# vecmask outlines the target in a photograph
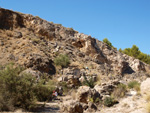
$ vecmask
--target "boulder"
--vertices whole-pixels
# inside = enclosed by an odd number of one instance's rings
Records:
[[[78,88],[77,93],[77,98],[79,101],[80,102],[88,104],[90,98],[92,98],[94,102],[95,102],[95,101],[98,97],[99,101],[102,97],[99,92],[94,89],[89,88],[91,87],[86,86],[82,86]]]
[[[88,109],[84,112],[91,113],[95,113],[97,109],[97,107],[94,103],[90,102],[88,104]]]
[[[82,86],[78,88],[77,93],[77,100],[78,98],[79,102],[86,103],[87,105],[88,101],[88,95],[90,91],[90,87],[86,86]]]
[[[132,68],[136,71],[145,71],[145,68],[144,63],[143,63],[139,60],[137,59],[133,59],[135,60],[131,61]]]
[[[29,74],[34,77],[35,77],[37,81],[39,80],[42,75],[42,73],[41,72],[37,70],[33,70],[30,68],[29,68],[25,70],[20,73],[19,75],[22,76],[25,74]]]
[[[115,81],[110,81],[102,84],[100,85],[96,85],[95,84],[94,89],[98,92],[103,96],[107,95],[111,95],[111,94],[117,86],[117,85],[121,83],[117,80],[113,80]]]
[[[44,72],[50,74],[55,74],[56,72],[56,70],[51,59],[50,60],[48,56],[43,56],[39,54],[33,54],[35,53],[31,54],[30,55],[27,62],[26,61],[24,65],[27,66],[25,67],[31,68],[35,70],[40,70],[38,71]]]
[[[142,96],[143,95],[148,94],[150,94],[150,78],[147,78],[146,80],[142,82],[140,87],[141,91]]]
[[[81,103],[74,100],[70,100],[64,103],[63,104],[61,108],[62,110],[60,111],[67,113],[83,113],[83,107]]]
[[[60,82],[64,82],[63,81],[67,82],[68,80],[68,76],[67,75],[63,75],[58,78],[56,79]]]

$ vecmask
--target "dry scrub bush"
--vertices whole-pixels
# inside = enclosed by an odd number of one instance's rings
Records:
[[[112,97],[116,99],[123,98],[125,95],[127,91],[127,86],[123,84],[119,84],[115,90],[113,91],[112,96]]]
[[[140,92],[140,83],[139,82],[134,80],[135,81],[130,81],[128,84],[128,88],[130,89],[134,89],[138,92]]]
[[[17,67],[12,66],[14,65],[10,65],[3,68],[1,68],[0,71],[0,111],[13,111],[17,108],[22,108],[29,111],[32,111],[36,109],[36,100],[44,101],[50,98],[53,88],[49,86],[44,85],[42,82],[37,83],[34,77],[29,74],[18,75],[23,71],[23,68]]]
[[[13,111],[15,107],[20,107],[24,109],[30,110],[34,108],[35,102],[35,97],[33,91],[33,87],[34,81],[32,77],[30,75],[18,76],[22,69],[18,67],[17,68],[13,68],[13,66],[7,66],[5,69],[1,70],[0,71],[0,90],[0,100],[1,98],[0,105],[0,111]]]
[[[55,65],[60,66],[63,68],[68,66],[70,63],[69,57],[66,55],[61,54],[55,58],[54,61]]]

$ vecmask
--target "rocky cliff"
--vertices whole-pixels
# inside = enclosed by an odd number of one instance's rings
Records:
[[[134,58],[121,53],[114,49],[110,47],[106,44],[90,36],[80,33],[76,31],[71,28],[66,28],[59,24],[55,24],[51,22],[48,22],[36,16],[36,17],[28,14],[24,14],[1,8],[0,11],[0,61],[2,65],[8,62],[13,61],[17,64],[22,65],[36,69],[40,71],[45,72],[52,74],[55,74],[55,68],[52,63],[54,58],[56,57],[56,53],[67,53],[72,61],[72,65],[75,63],[78,68],[83,66],[90,67],[95,67],[92,69],[103,74],[115,73],[116,74],[130,74],[134,72],[146,72],[150,70],[150,66]]]

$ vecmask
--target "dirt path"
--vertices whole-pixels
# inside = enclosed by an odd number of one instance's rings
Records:
[[[56,99],[50,102],[45,102],[47,103],[43,102],[39,102],[37,103],[40,107],[41,106],[38,110],[37,112],[43,112],[56,113],[60,113],[60,99]]]
[[[40,106],[41,106],[37,112],[43,112],[56,113],[60,113],[61,111],[60,112],[61,104],[71,99],[71,96],[69,95],[65,95],[67,96],[60,96],[56,99],[50,102],[45,102],[47,103],[41,102],[36,103]]]

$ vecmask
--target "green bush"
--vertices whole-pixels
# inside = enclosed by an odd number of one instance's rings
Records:
[[[84,80],[82,84],[83,85],[89,86],[90,88],[94,88],[95,84],[95,82],[93,78],[91,76],[88,80],[86,76],[84,76]]]
[[[148,64],[150,64],[150,55],[143,53],[142,53],[136,45],[133,45],[132,48],[125,48],[124,50],[120,49],[118,50],[121,52],[128,55],[136,58]]]
[[[33,92],[33,88],[34,80],[30,75],[18,76],[18,75],[22,70],[21,68],[17,67],[18,68],[13,68],[12,64],[11,66],[7,66],[5,69],[1,70],[0,71],[0,100],[1,98],[0,105],[0,111],[12,111],[17,107],[19,107],[27,110],[31,110],[33,109],[35,104],[35,100],[36,100]]]
[[[112,94],[112,98],[113,97],[116,99],[123,98],[125,95],[127,91],[127,86],[123,84],[119,84],[117,87],[117,89],[116,87]]]
[[[140,83],[139,82],[134,80],[135,81],[130,81],[128,84],[128,88],[131,89],[135,89],[136,91],[140,91]]]
[[[104,105],[108,107],[110,107],[117,103],[119,103],[115,100],[113,99],[115,98],[110,97],[106,97],[104,100]]]
[[[70,63],[69,57],[66,55],[61,54],[55,58],[54,61],[55,65],[61,66],[62,68],[67,67]]]
[[[94,97],[91,97],[90,99],[89,97],[89,101],[93,103],[100,103],[101,102],[100,98],[97,97],[95,100]]]
[[[111,47],[113,47],[112,43],[106,38],[104,38],[103,41],[105,43]]]
[[[48,101],[52,99],[52,94],[55,89],[55,85],[56,83],[52,80],[47,80],[47,82],[45,85],[45,79],[41,79],[37,85],[36,86],[35,88],[34,86],[34,92],[36,97],[38,101]]]
[[[47,86],[43,85],[37,85],[34,90],[35,94],[36,97],[38,101],[46,101],[52,99],[52,93],[54,89],[55,88],[47,88]]]
[[[52,82],[49,84],[44,85],[43,79],[42,79],[37,83],[34,77],[29,74],[18,75],[24,70],[22,68],[18,67],[14,68],[14,66],[13,65],[9,65],[4,68],[3,67],[0,71],[0,111],[13,111],[17,108],[22,108],[25,110],[31,111],[36,109],[36,100],[43,101],[45,101],[51,98],[52,94],[53,89],[54,91],[54,86]]]

